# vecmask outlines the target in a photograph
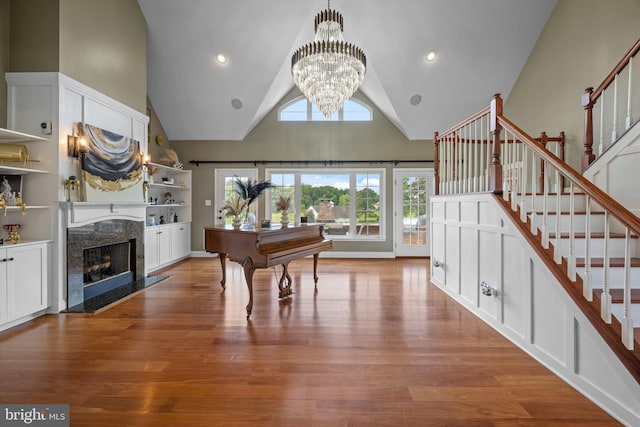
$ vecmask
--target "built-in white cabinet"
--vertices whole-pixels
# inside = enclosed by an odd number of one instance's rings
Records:
[[[0,330],[3,330],[43,314],[48,306],[48,294],[47,261],[48,243],[38,243],[20,244],[0,247]]]
[[[51,141],[44,138],[6,129],[0,129],[0,193],[5,192],[0,199],[0,238],[3,242],[0,246],[0,330],[16,325],[44,313],[48,307],[48,265],[47,251],[50,240],[49,221],[51,197],[41,190],[42,181],[48,179],[47,162],[42,160],[46,157],[47,144]],[[19,239],[11,240],[10,229],[17,230]]]
[[[190,246],[190,223],[175,223],[153,226],[148,226],[145,230],[145,270],[147,274],[153,271],[167,266],[173,263],[189,256],[191,251]]]
[[[171,243],[172,253],[171,255],[173,262],[189,256],[191,251],[191,223],[176,223],[171,225]]]
[[[191,251],[191,171],[154,163],[147,163],[147,183],[146,189],[147,207],[147,226],[145,230],[145,270],[147,274],[152,271],[166,266],[172,263],[189,256]]]
[[[154,226],[145,229],[145,269],[147,272],[165,265],[171,262],[171,230],[170,226]]]

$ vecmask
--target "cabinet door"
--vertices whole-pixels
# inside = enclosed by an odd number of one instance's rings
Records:
[[[167,263],[171,262],[171,230],[170,226],[163,226],[158,228],[158,257],[159,265],[163,265]]]
[[[172,224],[172,235],[171,239],[172,247],[172,259],[175,260],[180,259],[186,257],[190,254],[190,223],[178,223],[176,224]]]
[[[145,269],[147,271],[156,267],[159,265],[158,246],[157,227],[151,227],[146,229],[145,230],[145,240],[144,244],[145,264]]]
[[[7,265],[6,258],[7,260],[6,249],[0,249],[0,324],[6,323],[8,321],[7,312],[7,283],[6,279]]]
[[[48,303],[47,298],[47,281],[46,274],[47,246],[43,245],[29,245],[6,249],[7,261],[2,264],[6,264],[7,292],[7,320],[11,321],[37,312],[46,309]]]

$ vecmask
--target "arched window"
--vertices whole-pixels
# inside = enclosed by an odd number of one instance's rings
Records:
[[[301,96],[289,102],[281,107],[278,112],[278,121],[372,121],[372,109],[363,102],[357,99],[353,98],[346,101],[342,109],[335,113],[332,117],[328,119],[319,111],[317,107],[311,104],[305,97]]]

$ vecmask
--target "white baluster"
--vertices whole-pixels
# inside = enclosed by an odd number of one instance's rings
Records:
[[[593,300],[591,269],[591,204],[589,196],[585,196],[586,209],[585,216],[585,248],[584,259],[585,263],[584,267],[583,290],[583,296],[588,302]]]
[[[480,191],[479,188],[479,182],[480,171],[479,167],[480,159],[480,151],[479,153],[480,144],[478,138],[478,120],[475,120],[474,123],[473,135],[474,145],[474,161],[473,166],[474,164],[473,179],[473,191],[476,192]]]
[[[521,159],[517,159],[522,162],[520,163],[523,167],[514,169],[517,172],[518,180],[521,184],[520,193],[520,218],[522,222],[526,222],[527,213],[526,204],[527,180],[528,176],[528,172],[527,151],[522,150]],[[525,144],[517,144],[514,136],[514,147],[523,146]],[[516,166],[518,163],[516,161]]]
[[[561,247],[560,224],[561,202],[560,176],[560,172],[556,169],[555,173],[556,187],[556,209],[555,224],[554,255],[554,260],[557,264],[561,264]]]
[[[634,330],[633,319],[631,316],[631,286],[630,273],[631,269],[630,252],[630,232],[629,228],[626,228],[625,237],[625,261],[624,292],[623,305],[624,307],[622,323],[622,341],[626,348],[630,350],[634,350]]]
[[[613,111],[612,124],[611,143],[613,144],[617,139],[617,128],[616,130],[617,122],[617,98],[618,74],[616,74],[614,79],[613,96]]]
[[[604,151],[604,117],[605,101],[604,96],[605,98],[605,92],[602,92],[601,98],[600,101],[600,120],[599,139],[598,152],[598,156],[602,155]]]
[[[633,58],[629,59],[628,70],[629,68],[628,75],[628,82],[627,105],[627,113],[625,123],[625,130],[627,130],[631,127],[632,123],[632,112],[631,108],[632,90],[632,85],[633,75],[632,70]]]
[[[538,158],[532,150],[531,153],[531,201],[532,199],[531,206],[530,214],[531,220],[531,233],[535,235],[537,234],[537,212],[536,214],[537,206],[536,202],[537,196],[537,169],[536,165],[538,160]],[[523,150],[527,149],[525,144],[523,142]]]
[[[574,225],[575,211],[575,192],[574,183],[570,181],[570,196],[569,219],[569,244],[568,267],[568,276],[572,281],[576,281],[576,268],[575,245],[575,229]]]
[[[549,184],[548,179],[549,175],[549,171],[545,161],[544,168],[546,172],[544,179],[545,179],[543,193],[543,215],[541,233],[542,231],[542,244],[545,249],[549,249],[549,243],[547,223],[548,221],[548,192]]]
[[[609,233],[610,235],[608,212],[605,210],[604,239],[603,271],[603,289],[601,295],[601,317],[606,323],[611,324],[611,305],[612,301],[609,289],[609,269],[610,263],[608,245],[609,247]]]

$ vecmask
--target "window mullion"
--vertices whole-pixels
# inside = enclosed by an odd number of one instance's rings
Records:
[[[357,203],[357,173],[350,173],[350,180],[349,187],[350,191],[349,222],[349,238],[352,239],[357,235],[357,209],[356,211]]]

